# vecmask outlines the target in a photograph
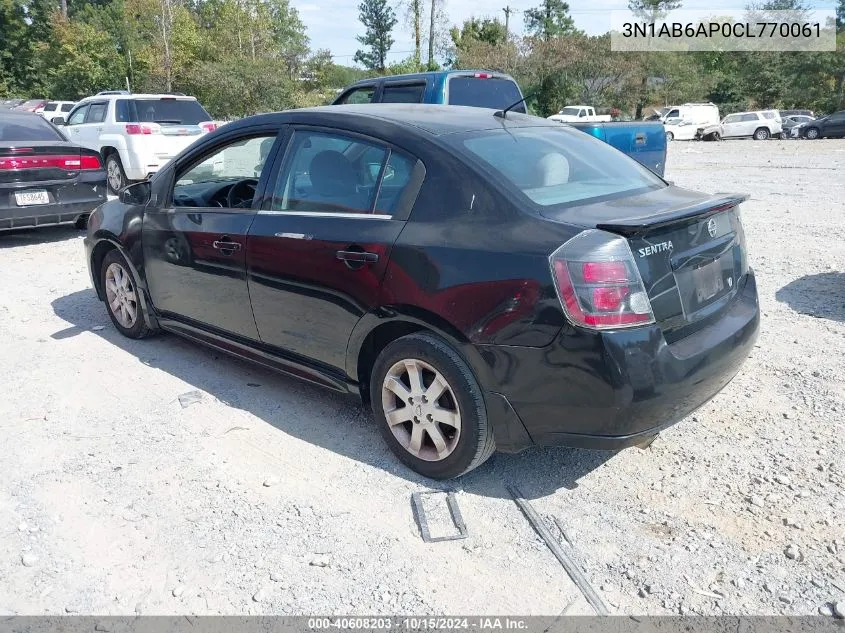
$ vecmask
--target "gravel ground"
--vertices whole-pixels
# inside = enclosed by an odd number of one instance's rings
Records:
[[[648,450],[630,449],[616,454],[564,449],[536,449],[517,456],[500,455],[454,484],[470,538],[428,545],[420,540],[411,512],[409,495],[432,485],[397,465],[359,405],[167,335],[143,341],[128,341],[115,331],[90,287],[79,233],[69,228],[0,235],[0,339],[5,343],[0,365],[5,388],[0,413],[0,614],[477,613],[592,613],[586,601],[513,503],[505,486],[516,484],[579,563],[613,612],[633,614],[811,614],[845,608],[845,458],[842,451],[845,408],[845,141],[672,143],[667,177],[680,185],[711,192],[744,190],[753,196],[743,209],[752,265],[757,273],[764,319],[762,337],[741,374],[714,401],[660,436]],[[179,395],[199,391],[199,401],[183,408]]]

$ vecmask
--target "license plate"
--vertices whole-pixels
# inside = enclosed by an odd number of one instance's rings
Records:
[[[722,269],[720,261],[715,261],[700,267],[692,271],[692,277],[695,288],[697,302],[700,304],[709,300],[724,290],[724,281],[722,275]]]
[[[16,205],[20,206],[44,205],[49,204],[49,196],[47,191],[40,190],[42,191],[31,191],[15,192]]]

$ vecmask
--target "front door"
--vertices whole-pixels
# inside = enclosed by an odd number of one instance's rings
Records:
[[[194,326],[257,340],[258,336],[250,305],[246,279],[246,238],[255,214],[254,204],[265,185],[270,157],[278,134],[278,128],[238,132],[223,138],[208,151],[188,154],[175,169],[174,184],[167,200],[146,210],[143,229],[143,245],[146,275],[153,303],[163,316],[183,321]]]
[[[724,138],[741,136],[741,128],[742,124],[740,120],[741,115],[734,114],[726,116],[722,122],[722,135]]]
[[[415,159],[380,141],[330,130],[299,128],[294,131],[274,186],[249,231],[247,264],[253,312],[262,342],[328,366],[344,370],[346,348],[352,330],[361,316],[378,305],[380,289],[391,249],[405,223],[422,178]]]

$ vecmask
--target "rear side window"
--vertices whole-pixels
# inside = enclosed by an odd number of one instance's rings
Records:
[[[178,99],[165,97],[154,99],[138,99],[118,100],[116,115],[118,122],[154,122],[162,124],[195,125],[205,121],[210,121],[211,117],[197,101],[192,99]]]
[[[464,155],[493,171],[492,177],[519,191],[534,203],[546,207],[556,205],[571,206],[601,199],[611,199],[664,187],[665,183],[643,166],[603,142],[577,130],[565,128],[536,127],[491,130],[453,137],[448,139]]]
[[[383,89],[381,100],[384,103],[422,103],[425,90],[425,83],[417,84],[393,85],[386,84]]]
[[[752,121],[757,121],[758,119],[758,115],[753,113],[747,113],[749,114],[745,114],[741,115],[740,120],[745,122]]]
[[[774,119],[775,117],[775,113],[771,112],[764,112],[763,115],[766,119]]]
[[[452,76],[448,82],[448,103],[452,105],[459,105],[498,109],[504,109],[523,98],[514,80],[500,78],[479,78],[471,76]],[[515,112],[526,113],[524,102],[513,108]]]
[[[43,111],[46,112],[51,112],[56,111],[57,107],[58,104],[54,102],[49,102],[44,106]]]
[[[62,104],[60,107],[60,111],[63,112],[70,112],[73,108],[74,104],[72,103],[65,103],[67,104]]]
[[[0,142],[58,141],[66,140],[48,123],[41,116],[31,116],[0,117]]]

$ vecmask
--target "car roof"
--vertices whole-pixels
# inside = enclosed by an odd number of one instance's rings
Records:
[[[79,100],[77,103],[81,103],[91,101],[98,101],[120,99],[156,99],[165,98],[179,100],[197,100],[195,96],[168,94],[164,93],[160,94],[134,93],[127,93],[123,92],[118,94],[102,94],[92,95]]]
[[[477,107],[446,105],[377,103],[352,105],[348,104],[308,108],[255,116],[227,125],[227,129],[242,124],[249,125],[265,122],[277,122],[280,117],[286,122],[329,123],[343,127],[344,121],[353,122],[380,121],[407,128],[412,128],[433,136],[493,129],[521,127],[541,127],[560,128],[560,123],[511,111],[507,113],[506,119],[494,116],[495,110]]]
[[[484,73],[492,75],[496,78],[503,78],[512,79],[509,75],[495,71],[479,69],[468,69],[464,70],[455,70],[431,71],[416,73],[383,76],[361,79],[345,87],[349,88],[361,85],[370,85],[382,80],[394,81],[398,80],[402,81],[423,80],[430,78],[446,77],[451,75],[464,76],[471,76],[477,73]]]

